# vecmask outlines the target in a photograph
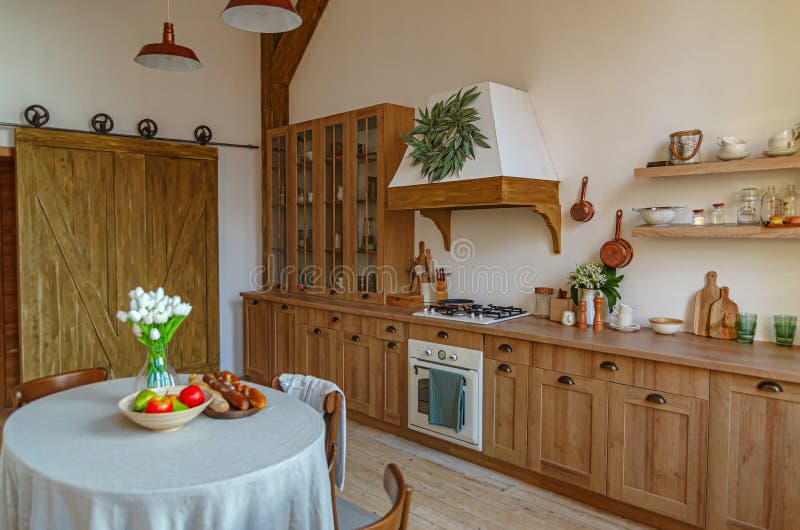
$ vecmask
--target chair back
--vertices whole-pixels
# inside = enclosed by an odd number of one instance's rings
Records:
[[[411,502],[412,492],[410,487],[406,485],[402,473],[396,464],[391,463],[386,466],[383,480],[384,488],[393,505],[389,512],[379,520],[372,524],[361,528],[360,530],[403,530],[407,529]]]
[[[12,407],[16,409],[39,398],[68,389],[93,383],[108,380],[108,371],[102,367],[96,367],[82,370],[73,371],[28,381],[15,386],[12,393]]]

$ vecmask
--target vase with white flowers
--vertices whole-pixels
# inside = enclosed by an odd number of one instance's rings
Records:
[[[603,297],[608,301],[607,308],[612,308],[621,297],[619,291],[620,283],[624,277],[616,275],[616,269],[591,260],[578,265],[569,275],[569,284],[571,288],[571,296],[576,306],[582,301],[586,302],[586,314],[587,322],[590,326],[594,318],[595,311],[593,302],[596,297]]]
[[[130,300],[129,311],[118,311],[117,318],[121,321],[129,324],[136,339],[147,347],[147,360],[135,379],[135,390],[172,386],[177,385],[177,374],[167,360],[167,346],[178,328],[192,310],[192,305],[181,301],[180,296],[167,296],[161,286],[155,291],[146,292],[140,286],[129,293]]]

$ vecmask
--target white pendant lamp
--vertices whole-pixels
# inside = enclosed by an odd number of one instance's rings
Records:
[[[227,6],[222,12],[220,16],[223,22],[235,28],[248,31],[263,33],[280,33],[290,31],[302,25],[302,19],[290,0],[230,0]]]
[[[182,72],[197,70],[203,66],[192,49],[175,43],[173,24],[170,20],[170,0],[167,0],[167,20],[164,24],[162,42],[144,45],[134,60],[139,64],[147,67],[161,70]]]

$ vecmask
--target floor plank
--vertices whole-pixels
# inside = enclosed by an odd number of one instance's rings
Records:
[[[352,421],[347,423],[347,472],[345,490],[339,494],[346,500],[381,515],[389,509],[389,502],[381,487],[383,470],[387,463],[392,462],[399,464],[407,481],[413,488],[410,529],[478,529],[617,530],[645,530],[651,527],[634,522],[496,472],[361,424]]]

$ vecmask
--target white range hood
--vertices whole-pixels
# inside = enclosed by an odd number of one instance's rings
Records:
[[[516,207],[529,207],[544,219],[552,237],[554,253],[560,253],[561,209],[558,196],[558,179],[533,111],[529,95],[525,92],[492,82],[485,82],[477,85],[480,95],[471,105],[477,110],[480,119],[474,123],[487,138],[490,149],[474,146],[475,160],[467,159],[459,175],[450,176],[436,183],[429,183],[421,177],[420,166],[412,166],[410,146],[388,187],[388,205],[390,210],[419,210],[422,215],[433,220],[442,234],[446,250],[450,248],[450,222],[452,209],[465,209]],[[456,93],[459,89],[433,95],[428,102],[428,108]],[[465,91],[476,85],[470,85],[459,90]]]

